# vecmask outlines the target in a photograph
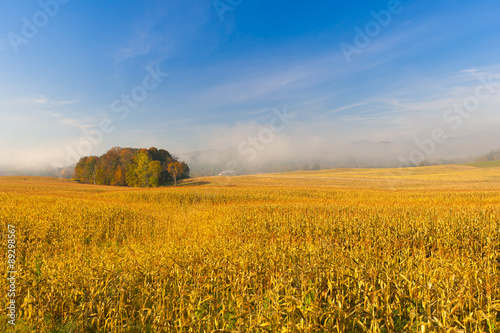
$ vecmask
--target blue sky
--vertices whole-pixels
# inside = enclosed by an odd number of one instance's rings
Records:
[[[411,142],[430,136],[434,128],[443,128],[449,138],[498,132],[500,98],[496,91],[481,102],[473,116],[466,117],[455,130],[443,117],[449,108],[464,101],[480,83],[479,76],[500,83],[500,4],[493,1],[319,1],[312,3],[281,1],[220,0],[217,4],[231,9],[221,13],[211,1],[123,1],[87,2],[77,0],[5,1],[0,17],[0,164],[37,165],[69,162],[68,152],[84,147],[85,132],[95,133],[103,119],[112,123],[113,129],[91,144],[91,154],[99,155],[114,146],[159,147],[180,154],[201,149],[237,147],[251,135],[268,126],[275,108],[297,115],[269,146],[270,150],[296,154],[298,150],[311,149],[320,153],[339,144],[366,140],[371,141]],[[113,103],[141,87],[146,76],[155,69],[168,74],[122,119],[113,110]],[[357,31],[376,26],[373,12],[387,11],[390,6],[397,6],[397,13],[390,14],[390,22],[371,32],[369,43],[347,59],[340,45],[356,46]],[[26,28],[26,24],[35,26],[38,32]]]

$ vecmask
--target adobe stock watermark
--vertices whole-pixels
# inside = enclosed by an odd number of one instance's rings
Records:
[[[16,312],[16,281],[17,271],[16,260],[17,256],[16,251],[16,227],[10,224],[8,225],[7,244],[8,251],[7,255],[8,263],[7,279],[9,282],[9,288],[7,294],[7,298],[9,299],[7,309],[7,317],[11,320],[7,320],[10,325],[14,325],[17,317]]]
[[[21,18],[22,24],[20,34],[12,32],[8,33],[7,36],[11,46],[15,53],[20,53],[20,46],[28,44],[31,40],[37,36],[40,30],[44,28],[55,16],[59,14],[62,5],[68,4],[71,0],[41,0],[38,2],[40,10],[36,12],[29,18],[25,16]]]
[[[136,109],[148,96],[150,92],[158,88],[165,78],[171,74],[161,71],[158,64],[154,70],[151,66],[146,67],[147,74],[143,77],[141,83],[132,88],[128,94],[123,94],[111,103],[110,108],[112,113],[116,114],[119,120],[123,121],[128,118],[132,110]],[[98,128],[90,130],[82,129],[82,135],[75,147],[68,145],[66,147],[66,157],[65,162],[67,166],[78,162],[82,157],[91,155],[93,148],[100,145],[103,141],[104,135],[112,133],[116,128],[114,121],[110,117],[105,117],[98,123]],[[52,167],[56,169],[64,167],[64,163],[58,162],[53,162]]]
[[[267,146],[271,144],[275,139],[275,135],[284,131],[290,123],[290,120],[297,118],[296,114],[287,113],[286,105],[281,113],[278,109],[273,109],[273,113],[274,115],[269,122],[268,126],[262,127],[256,135],[249,135],[246,140],[243,141],[238,145],[237,150],[240,155],[245,158],[246,161],[251,162],[258,156],[258,152],[265,150]],[[241,164],[235,160],[230,160],[226,166],[226,170],[233,171],[237,169]]]
[[[352,44],[344,42],[340,43],[340,48],[347,62],[351,64],[353,55],[358,55],[372,43],[373,39],[380,35],[382,29],[387,27],[391,22],[394,15],[398,15],[404,10],[401,1],[397,0],[390,0],[387,5],[387,9],[377,12],[372,10],[370,13],[373,19],[364,25],[364,29],[359,28],[358,26],[354,27],[355,36]]]
[[[398,171],[398,175],[408,174],[408,170],[404,170],[403,167],[412,166],[417,166],[434,154],[438,145],[443,144],[446,140],[450,131],[456,131],[463,125],[464,119],[468,119],[472,115],[478,110],[482,102],[486,101],[500,90],[500,82],[494,82],[494,78],[492,74],[487,77],[474,73],[475,78],[481,83],[474,88],[474,92],[463,99],[462,103],[453,106],[445,111],[442,117],[443,122],[448,124],[449,128],[437,127],[432,130],[429,137],[421,140],[417,138],[414,141],[417,148],[412,151],[406,159],[402,154],[398,158],[400,168]],[[385,178],[387,179],[396,174],[392,173]]]
[[[244,1],[242,0],[214,0],[212,3],[213,8],[214,8],[218,15],[221,21],[224,21],[224,17],[227,12],[233,12],[237,6],[242,5],[240,4]]]

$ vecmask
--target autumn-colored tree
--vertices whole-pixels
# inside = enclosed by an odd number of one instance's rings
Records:
[[[162,170],[161,162],[159,161],[151,161],[149,164],[149,186],[156,187],[160,186],[160,181]]]
[[[87,158],[86,157],[82,157],[76,165],[75,168],[74,179],[78,181],[83,182],[84,175],[85,165],[84,165]]]
[[[151,162],[151,158],[147,150],[142,150],[135,156],[137,167],[135,171],[135,172],[139,180],[140,187],[144,187],[148,186],[149,176],[150,176],[149,171],[149,163]]]
[[[135,171],[136,171],[137,165],[133,163],[132,163],[129,169],[126,173],[126,178],[127,186],[140,186],[140,182]]]
[[[124,186],[127,184],[126,181],[125,175],[123,171],[121,166],[119,165],[117,168],[112,182],[111,185],[118,186]]]
[[[94,156],[88,157],[82,157],[79,161],[75,167],[75,179],[83,183],[96,184],[96,179],[97,165],[99,158]]]
[[[181,174],[180,173],[180,178],[189,178],[189,175],[190,171],[189,167],[186,162],[182,161],[181,163],[184,167],[184,168]]]
[[[174,186],[176,186],[176,181],[178,176],[182,174],[185,170],[185,165],[176,161],[175,161],[168,164],[168,171],[172,176],[174,179]]]

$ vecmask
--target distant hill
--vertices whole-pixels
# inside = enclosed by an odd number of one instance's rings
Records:
[[[492,161],[488,161],[469,163],[463,165],[478,167],[476,168],[487,168],[500,167],[500,160],[496,160]]]
[[[474,159],[474,162],[465,164],[466,165],[482,168],[500,167],[500,149],[495,149],[497,150],[493,150],[486,154],[478,157]]]
[[[316,154],[315,158],[308,158],[306,153],[297,154],[292,158],[280,158],[275,156],[258,158],[250,162],[246,161],[244,156],[240,155],[236,148],[197,151],[178,155],[189,164],[192,176],[196,177],[213,176],[229,174],[240,175],[316,170],[340,168],[395,168],[402,167],[395,152],[402,145],[387,141],[374,142],[365,140],[341,146],[341,152],[337,157],[332,153]],[[463,164],[477,162],[489,161],[496,158],[500,159],[500,150],[495,150],[483,156],[472,156],[464,158],[445,158],[441,157],[422,161],[419,165],[409,165],[412,166],[421,166]]]

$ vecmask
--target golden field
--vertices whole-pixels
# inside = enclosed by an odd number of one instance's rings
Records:
[[[196,178],[184,181],[177,187],[141,189],[85,185],[56,179],[23,177],[0,177],[0,219],[3,229],[1,259],[7,264],[7,229],[9,224],[16,227],[16,305],[17,317],[14,329],[7,321],[7,297],[1,298],[0,331],[33,332],[500,332],[500,168],[478,168],[470,166],[443,166],[396,170],[372,169],[330,170],[254,176]],[[6,279],[1,279],[1,287],[6,293],[9,287]]]

